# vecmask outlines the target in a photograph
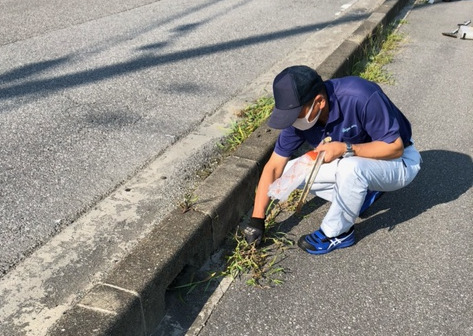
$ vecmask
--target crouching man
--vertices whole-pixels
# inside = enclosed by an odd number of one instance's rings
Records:
[[[269,203],[268,188],[291,164],[290,159],[293,154],[304,142],[308,142],[317,151],[325,151],[325,160],[310,191],[332,203],[319,228],[312,233],[302,236],[298,242],[299,247],[310,254],[324,254],[338,248],[349,247],[355,243],[354,224],[356,218],[372,204],[382,193],[396,190],[406,186],[414,179],[420,169],[421,157],[413,144],[411,127],[409,121],[391,101],[377,84],[357,77],[347,77],[323,81],[316,71],[306,66],[293,66],[285,69],[275,77],[273,84],[275,107],[268,121],[270,127],[282,130],[279,136],[272,154],[265,166],[257,188],[252,217],[244,232],[247,242],[259,244],[264,234],[265,211]],[[322,140],[328,136],[333,141],[323,144]]]

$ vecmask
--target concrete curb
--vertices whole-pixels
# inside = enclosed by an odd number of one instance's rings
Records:
[[[153,231],[111,272],[102,284],[97,285],[77,304],[63,315],[49,331],[48,335],[149,335],[157,326],[165,314],[165,290],[187,265],[200,266],[220,246],[230,231],[236,227],[242,217],[251,208],[253,201],[248,195],[253,195],[263,166],[273,149],[278,133],[264,125],[257,130],[200,185],[196,191],[197,203],[194,210],[183,213],[181,209],[176,209],[157,225]],[[377,34],[380,29],[394,19],[409,1],[405,0],[387,0],[372,13],[369,18],[316,69],[324,79],[347,75],[360,58],[371,37]]]

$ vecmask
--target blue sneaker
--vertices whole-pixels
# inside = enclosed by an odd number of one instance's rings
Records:
[[[360,210],[359,215],[361,215],[376,201],[384,194],[384,192],[376,191],[372,191],[368,190],[368,191],[363,204]]]
[[[344,248],[354,245],[355,243],[354,227],[352,226],[349,231],[338,236],[332,238],[326,237],[321,229],[317,230],[311,234],[307,235],[301,236],[298,242],[298,246],[305,251],[311,254],[325,254],[335,249]]]

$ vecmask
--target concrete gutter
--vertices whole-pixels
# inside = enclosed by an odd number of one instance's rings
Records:
[[[230,231],[237,226],[241,218],[252,207],[253,199],[247,195],[253,195],[263,166],[273,149],[278,133],[264,125],[257,130],[200,185],[194,193],[198,201],[194,209],[185,213],[179,208],[171,212],[165,219],[158,223],[149,235],[109,273],[102,283],[96,285],[76,304],[61,317],[49,331],[48,335],[149,335],[159,324],[165,313],[165,290],[187,265],[200,266],[213,252],[219,248]],[[327,58],[316,68],[324,79],[343,76],[349,74],[354,64],[362,57],[364,48],[368,45],[370,37],[379,33],[381,27],[390,23],[407,4],[409,0],[387,0],[372,13],[367,20]]]

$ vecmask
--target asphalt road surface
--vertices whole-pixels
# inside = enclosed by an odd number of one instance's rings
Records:
[[[308,36],[330,25],[334,27],[345,21],[363,17],[370,8],[374,8],[379,1],[252,1],[248,0],[212,1],[77,1],[14,1],[0,0],[0,247],[0,276],[4,276],[12,267],[91,209],[99,202],[204,121],[251,82],[297,48]],[[160,209],[167,209],[184,190],[176,184],[162,196]],[[184,165],[178,175],[191,175],[191,168]],[[197,153],[205,162],[205,155],[196,148]],[[361,8],[345,16],[356,5]]]

